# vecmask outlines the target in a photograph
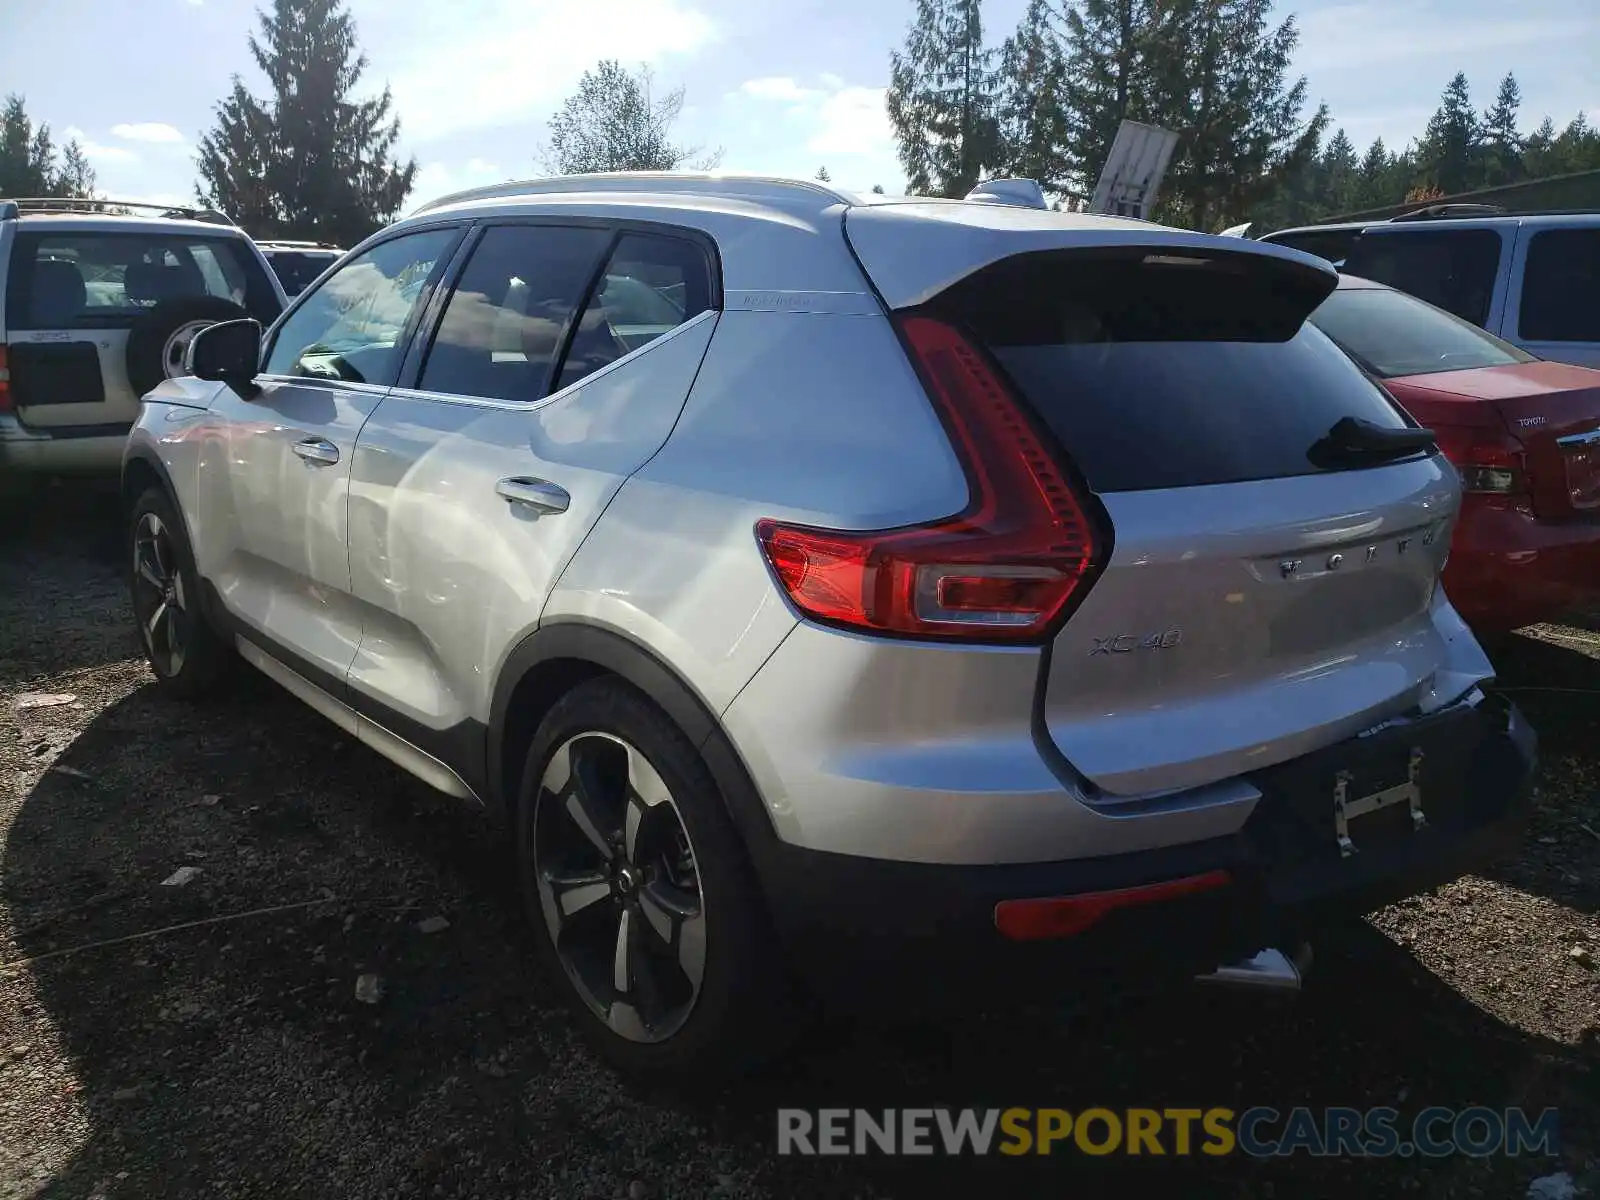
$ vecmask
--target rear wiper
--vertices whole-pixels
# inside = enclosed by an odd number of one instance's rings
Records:
[[[1436,441],[1433,431],[1423,428],[1382,426],[1347,415],[1338,421],[1308,448],[1307,456],[1314,466],[1325,469],[1394,460],[1434,448]]]

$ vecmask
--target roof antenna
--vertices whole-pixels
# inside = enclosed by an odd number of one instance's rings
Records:
[[[1005,205],[1046,210],[1050,208],[1040,185],[1036,180],[1017,178],[999,178],[980,183],[963,198],[968,202]]]

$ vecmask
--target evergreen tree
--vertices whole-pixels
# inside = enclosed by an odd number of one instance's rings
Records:
[[[1600,168],[1600,131],[1590,124],[1586,115],[1581,111],[1553,142],[1551,152],[1555,173],[1568,173]]]
[[[1341,127],[1330,141],[1320,160],[1322,212],[1318,216],[1340,215],[1355,210],[1359,204],[1361,168],[1354,145]]]
[[[1150,46],[1156,123],[1178,131],[1179,141],[1164,189],[1163,209],[1188,226],[1205,231],[1233,223],[1277,192],[1284,178],[1309,170],[1328,120],[1325,105],[1304,120],[1307,92],[1305,78],[1288,82],[1288,66],[1299,37],[1293,16],[1274,28],[1268,25],[1273,0],[1167,0]]]
[[[0,111],[0,196],[63,197],[90,197],[94,195],[95,176],[77,140],[71,141],[58,153],[47,124],[42,122],[35,126],[27,113],[24,97],[14,94],[7,97]]]
[[[1163,122],[1147,107],[1152,84],[1149,56],[1157,29],[1155,0],[1077,0],[1065,13],[1064,57],[1061,96],[1064,168],[1077,198],[1088,201],[1106,162],[1118,128],[1124,119]]]
[[[993,52],[984,48],[981,18],[981,0],[917,0],[916,13],[903,49],[892,53],[887,108],[910,193],[952,197],[965,196],[1002,157],[994,111],[996,79],[992,64]]]
[[[270,13],[258,11],[259,30],[249,38],[250,53],[268,81],[271,98],[259,102],[235,79],[232,94],[217,106],[217,125],[201,142],[197,165],[202,181],[196,188],[201,200],[229,212],[259,236],[290,236],[352,244],[397,216],[416,175],[415,159],[402,163],[394,156],[400,129],[388,88],[365,101],[354,98],[368,61],[358,48],[355,25],[340,0],[273,0]]]
[[[1354,210],[1359,211],[1383,206],[1390,202],[1387,192],[1393,157],[1388,151],[1381,137],[1375,139],[1363,157],[1358,170]]]
[[[673,142],[669,131],[683,109],[684,90],[681,86],[659,97],[653,95],[650,70],[629,71],[616,60],[604,60],[582,75],[577,89],[550,120],[551,144],[543,153],[546,168],[557,175],[630,170],[670,171],[687,164],[709,170],[721,160],[721,149],[702,156],[702,147],[686,147]]]
[[[831,182],[831,177],[825,165],[820,167],[815,178],[819,181],[824,182]]]
[[[1485,154],[1486,182],[1489,186],[1509,184],[1522,178],[1522,139],[1516,126],[1521,100],[1520,88],[1513,74],[1509,72],[1501,82],[1494,105],[1483,114],[1482,127]]]
[[[1483,180],[1483,131],[1470,100],[1468,80],[1463,72],[1457,72],[1443,92],[1440,106],[1429,121],[1419,148],[1419,162],[1424,182],[1448,196],[1477,187]]]
[[[885,190],[881,184],[874,184],[871,189],[871,193],[880,195],[885,194]]]
[[[1553,120],[1547,115],[1534,132],[1525,139],[1523,154],[1524,169],[1528,178],[1537,179],[1559,173],[1555,152],[1556,132]]]
[[[1065,61],[1051,0],[1031,0],[1015,33],[1003,45],[1000,52],[1000,82],[997,108],[1004,174],[1037,180],[1045,190],[1056,192],[1068,190],[1069,170],[1065,148],[1067,141],[1062,100],[1065,77]]]

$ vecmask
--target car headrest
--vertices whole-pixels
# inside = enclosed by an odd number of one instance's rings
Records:
[[[45,327],[65,324],[75,319],[87,304],[87,294],[84,278],[77,264],[61,259],[47,259],[34,262],[32,315],[37,323]]]

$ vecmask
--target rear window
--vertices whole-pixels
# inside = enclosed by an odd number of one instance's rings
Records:
[[[1361,233],[1359,229],[1351,230],[1325,231],[1308,230],[1282,234],[1268,234],[1260,240],[1284,246],[1317,256],[1336,264],[1343,261]]]
[[[8,327],[19,329],[89,329],[126,327],[164,301],[208,297],[234,302],[265,324],[275,319],[281,306],[257,259],[240,239],[166,234],[48,232],[20,232],[13,248],[6,314]]]
[[[1600,342],[1600,228],[1539,231],[1530,240],[1525,267],[1519,318],[1519,336],[1529,341],[1570,342]]]
[[[1184,487],[1320,473],[1308,451],[1338,421],[1346,416],[1397,429],[1409,424],[1396,407],[1333,342],[1302,318],[1324,298],[1329,281],[1318,272],[1253,256],[1219,256],[1212,267],[1169,265],[1157,255],[1139,259],[1074,261],[1072,257],[1042,254],[1011,260],[972,277],[941,299],[940,305],[983,340],[1098,493]]]
[[[1329,296],[1313,315],[1311,321],[1374,374],[1385,378],[1532,362],[1533,357],[1461,319],[1400,292],[1371,288],[1344,288]]]
[[[303,291],[334,263],[339,260],[340,254],[330,252],[275,251],[267,254],[269,265],[273,268],[287,295],[294,296]]]
[[[1479,326],[1487,323],[1501,256],[1502,238],[1494,229],[1443,230],[1438,228],[1394,233],[1369,230],[1350,250],[1341,268],[1346,273],[1394,286]]]

